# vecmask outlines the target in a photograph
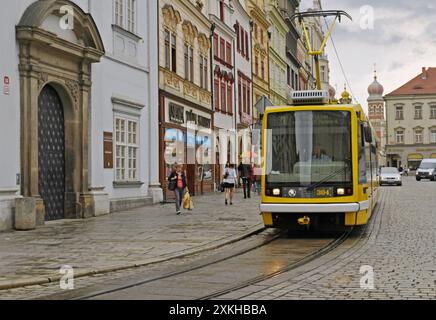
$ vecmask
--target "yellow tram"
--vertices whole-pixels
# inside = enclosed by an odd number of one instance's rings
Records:
[[[378,143],[374,132],[360,105],[331,103],[327,90],[294,92],[294,105],[287,107],[271,107],[266,109],[263,120],[262,149],[262,184],[261,213],[266,227],[283,228],[292,230],[304,229],[343,230],[367,223],[379,198],[378,167]]]

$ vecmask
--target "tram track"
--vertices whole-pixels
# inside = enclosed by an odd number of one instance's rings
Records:
[[[208,300],[218,298],[247,287],[252,286],[285,273],[294,272],[296,276],[310,272],[316,268],[316,261],[321,258],[328,263],[333,263],[335,259],[342,259],[348,257],[347,253],[358,251],[374,236],[374,225],[379,224],[384,205],[382,196],[370,221],[366,226],[342,233],[334,237],[320,238],[291,238],[283,237],[284,233],[271,233],[261,241],[259,234],[243,240],[234,246],[241,244],[241,248],[237,250],[229,250],[190,262],[177,268],[176,272],[167,272],[157,276],[141,277],[139,268],[137,274],[129,279],[121,274],[117,285],[101,286],[97,289],[81,291],[79,294],[55,295],[50,299],[71,299],[76,300],[99,299],[155,299],[173,299]],[[249,276],[242,273],[241,279],[219,285],[219,279],[225,279],[226,275],[230,274],[233,266],[250,268],[258,260],[252,257],[260,257],[265,260],[257,269],[262,271]],[[155,289],[168,288],[168,296],[161,292],[154,294]],[[279,260],[279,267],[269,271],[270,265]],[[179,293],[184,289],[196,291],[190,295]],[[196,282],[210,285],[210,287],[199,287],[197,291]],[[171,295],[171,289],[178,291],[177,295]],[[308,265],[307,269],[299,268]],[[315,267],[310,266],[313,261]]]
[[[374,213],[369,222],[357,230],[356,238],[350,239],[348,236],[335,247],[339,247],[340,244],[344,244],[338,252],[332,253],[334,248],[317,257],[324,259],[324,261],[318,265],[310,266],[310,262],[315,262],[316,258],[308,260],[300,264],[309,267],[301,272],[297,272],[291,277],[294,278],[299,277],[303,275],[313,273],[321,264],[322,266],[341,263],[345,261],[357,259],[359,258],[369,249],[367,245],[377,237],[383,221],[383,217],[382,213],[386,205],[386,200],[388,196],[387,192],[383,192],[381,197],[374,209]],[[226,294],[244,288],[242,287],[224,292],[218,292],[202,299],[212,299],[217,298]],[[274,277],[273,275],[247,285],[259,284],[263,281]],[[260,291],[254,291],[249,293],[244,294],[239,298],[246,298]],[[298,264],[293,268],[289,268],[288,272],[298,269]],[[274,298],[279,298],[284,295],[279,295]],[[333,255],[329,256],[330,251]],[[276,275],[284,273],[285,272],[281,272]],[[347,240],[351,243],[346,243]],[[350,256],[354,256],[351,259]]]
[[[204,295],[205,288],[201,288],[189,299],[208,300],[257,283],[297,268],[306,264],[330,252],[336,248],[348,238],[352,231],[346,231],[338,236],[331,238],[321,238],[292,239],[284,238],[282,233],[276,234],[266,241],[255,246],[229,254],[220,258],[210,260],[206,263],[201,263],[192,265],[187,268],[159,276],[132,282],[125,285],[114,287],[107,290],[104,289],[80,296],[72,298],[77,300],[117,298],[129,297],[129,291],[133,291],[132,295],[141,298],[149,298],[154,295],[150,292],[159,287],[166,286],[170,283],[178,284],[183,283],[180,287],[189,287],[190,282],[182,279],[191,278],[195,278],[198,282],[211,284]],[[270,252],[265,259],[277,260],[282,251],[294,253],[290,263],[285,263],[279,268],[266,272],[257,272],[255,276],[246,277],[238,281],[234,284],[218,285],[220,277],[225,279],[225,274],[229,272],[231,264],[242,265],[248,265],[253,264],[253,256],[262,256],[266,253]],[[259,270],[263,270],[268,264],[268,260],[264,264],[260,263]],[[287,261],[285,254],[278,259],[280,260]],[[209,279],[207,274],[212,274]],[[308,246],[311,249],[303,249]],[[275,250],[278,254],[272,254]],[[214,272],[218,266],[218,272]]]

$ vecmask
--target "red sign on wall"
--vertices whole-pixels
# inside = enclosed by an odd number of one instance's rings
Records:
[[[3,94],[5,95],[9,95],[10,93],[10,78],[7,76],[5,76],[4,79]]]

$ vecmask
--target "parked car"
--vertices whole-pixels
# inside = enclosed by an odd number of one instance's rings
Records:
[[[380,173],[380,185],[385,185],[383,184],[390,185],[395,185],[402,186],[402,176],[396,167],[382,167]]]
[[[419,167],[416,172],[416,180],[419,181],[422,179],[428,179],[432,181],[435,181],[436,175],[436,159],[423,159]]]

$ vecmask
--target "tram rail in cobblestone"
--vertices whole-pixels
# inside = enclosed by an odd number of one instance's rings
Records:
[[[176,277],[182,275],[220,263],[243,255],[247,253],[268,245],[282,237],[285,232],[281,232],[274,235],[267,241],[244,250],[241,250],[233,254],[228,255],[223,258],[214,259],[212,261],[182,270],[170,273],[164,275],[143,280],[106,290],[97,291],[90,294],[84,295],[72,299],[80,299],[80,300],[96,298],[106,295],[115,293],[133,288]],[[206,299],[210,299],[219,296],[264,280],[293,269],[305,264],[331,251],[345,241],[348,237],[351,231],[347,231],[336,237],[325,246],[321,247],[313,253],[307,255],[293,263],[286,265],[282,268],[273,272],[267,274],[263,274],[237,284],[223,290],[216,291],[209,295],[196,298],[201,300]]]
[[[348,230],[343,233],[336,239],[331,242],[326,246],[311,254],[296,262],[290,264],[272,273],[267,274],[256,277],[230,288],[223,290],[215,292],[212,294],[199,298],[198,300],[208,300],[219,297],[232,292],[236,290],[244,288],[258,283],[297,268],[310,262],[324,255],[338,247],[341,244],[348,238],[352,230]]]

